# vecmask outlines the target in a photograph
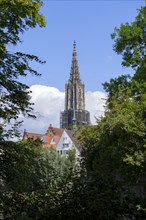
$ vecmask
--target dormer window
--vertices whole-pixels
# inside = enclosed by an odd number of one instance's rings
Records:
[[[45,143],[46,143],[45,137],[44,135],[41,139],[42,142]]]
[[[56,142],[55,138],[52,138],[51,144],[56,144]]]

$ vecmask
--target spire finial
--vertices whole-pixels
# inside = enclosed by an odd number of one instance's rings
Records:
[[[76,42],[75,39],[73,45],[74,49],[76,49]]]

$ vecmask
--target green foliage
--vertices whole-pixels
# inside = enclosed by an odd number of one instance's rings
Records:
[[[41,27],[45,26],[45,22],[44,17],[39,11],[40,11],[40,7],[44,4],[39,0],[24,0],[26,1],[20,0],[14,0],[10,1],[4,0],[0,0],[0,6],[1,26],[1,37],[2,35],[1,41],[1,45],[6,45],[10,43],[14,45],[21,41],[20,38],[20,33],[24,33],[24,31],[30,28],[35,28],[37,24]]]
[[[97,120],[98,126],[83,129],[80,139],[83,147],[81,173],[85,172],[78,181],[76,189],[80,189],[75,196],[79,203],[78,210],[81,215],[80,219],[84,219],[82,209],[83,209],[87,219],[109,219],[146,219],[146,211],[145,207],[146,201],[146,193],[145,189],[146,179],[146,135],[146,91],[145,74],[146,70],[145,65],[145,54],[144,56],[146,41],[144,30],[146,26],[146,17],[145,8],[141,8],[138,15],[133,23],[129,24],[121,25],[120,29],[115,28],[115,32],[112,36],[115,42],[114,49],[118,54],[122,54],[123,59],[122,66],[130,66],[136,70],[136,72],[133,77],[122,75],[103,84],[105,90],[108,94],[106,111],[104,117]],[[84,197],[87,200],[84,202]],[[82,191],[80,188],[82,185]]]
[[[52,219],[56,218],[59,219],[63,215],[62,211],[62,207],[68,197],[68,192],[72,187],[72,179],[74,175],[75,169],[75,151],[69,151],[68,157],[62,157],[57,151],[52,148],[48,151],[48,149],[42,147],[42,144],[40,140],[32,141],[34,140],[26,140],[18,143],[10,142],[1,142],[2,153],[3,152],[0,162],[1,171],[1,175],[3,179],[3,183],[0,188],[1,193],[0,196],[0,205],[3,205],[3,209],[4,219]]]
[[[74,169],[75,165],[74,155],[71,151],[69,154],[69,157],[67,158],[60,155],[55,149],[51,148],[44,159],[45,160],[44,171],[45,175],[44,179],[45,183],[45,189],[50,188],[56,189],[64,187],[68,182],[70,175],[72,175],[72,170]]]
[[[145,205],[146,201],[145,190],[146,162],[146,119],[145,115],[146,107],[146,94],[141,94],[138,99],[132,95],[130,88],[126,88],[127,91],[121,91],[119,96],[112,95],[108,101],[112,108],[108,108],[104,116],[98,122],[98,126],[83,129],[80,139],[84,147],[82,154],[82,168],[85,172],[83,179],[84,181],[83,194],[86,195],[86,204],[83,203],[82,198],[80,201],[80,206],[86,208],[88,211],[88,219],[122,219],[127,216],[130,219],[134,218],[137,219],[145,219],[146,215]],[[114,81],[110,81],[113,83],[109,84],[109,88],[113,89],[115,88],[111,88]],[[136,207],[142,207],[139,209]],[[107,212],[103,211],[107,209]]]
[[[57,199],[59,196],[59,194],[57,198],[57,194],[56,191],[50,191],[46,192],[42,191],[43,192],[27,193],[20,193],[16,192],[4,193],[2,197],[4,203],[4,207],[3,211],[4,219],[20,220],[39,219],[52,219],[56,216],[58,220],[57,216],[59,216],[59,212],[58,211],[59,207],[59,203]],[[49,213],[48,211],[49,208]]]
[[[75,149],[71,149],[73,150],[69,150],[68,153],[67,161],[69,164],[67,165],[71,168],[69,169],[73,169],[75,165],[76,161],[76,153]]]
[[[40,7],[42,6],[42,2],[39,0],[16,0],[12,1],[0,0],[0,54],[0,104],[1,102],[0,117],[3,121],[0,127],[4,134],[8,134],[7,129],[4,125],[16,120],[19,114],[21,113],[28,116],[33,116],[31,113],[32,107],[30,101],[30,93],[28,90],[29,87],[19,81],[21,75],[25,77],[28,73],[36,75],[40,75],[36,71],[32,69],[29,65],[30,61],[35,61],[40,63],[44,63],[37,56],[21,53],[23,52],[13,52],[9,51],[10,46],[16,46],[21,40],[21,36],[24,32],[30,28],[34,28],[38,25],[41,27],[45,26],[45,21],[43,15],[39,13]],[[21,124],[18,122],[16,122],[10,131],[10,134],[18,132],[16,128]]]
[[[42,187],[41,185],[42,185],[41,181],[43,176],[42,172],[43,158],[45,154],[43,150],[41,142],[39,140],[34,142],[30,141],[19,142],[21,143],[7,142],[5,142],[1,143],[1,144],[3,148],[3,159],[2,161],[3,179],[5,183],[5,187],[4,190],[9,191],[25,192],[30,191],[36,190]]]
[[[138,10],[138,14],[135,19],[135,21],[130,24],[129,23],[123,24],[121,24],[120,28],[115,28],[115,32],[112,34],[112,38],[113,38],[115,43],[114,45],[114,49],[117,54],[122,54],[123,60],[122,65],[127,67],[130,66],[135,69],[141,68],[145,62],[145,56],[146,38],[146,34],[145,30],[146,24],[146,8],[142,6],[140,10]]]
[[[115,29],[113,36],[115,43],[114,49],[119,54],[123,54],[123,66],[130,66],[137,70],[133,77],[123,75],[104,84],[104,88],[108,94],[107,105],[106,111],[104,116],[97,120],[98,126],[85,127],[82,131],[79,140],[82,150],[82,157],[80,166],[75,166],[75,155],[73,151],[69,152],[68,158],[62,157],[53,149],[48,152],[43,149],[40,150],[41,143],[28,141],[17,143],[7,142],[2,153],[4,160],[1,160],[4,172],[2,172],[4,181],[2,189],[6,189],[10,191],[4,191],[1,197],[5,219],[77,219],[83,220],[87,219],[110,220],[134,219],[139,220],[146,219],[146,177],[146,94],[145,71],[145,55],[144,57],[145,43],[144,28],[146,25],[145,8],[141,8],[138,15],[133,23],[129,24],[121,25],[120,29]],[[7,166],[9,161],[10,167]],[[16,184],[19,183],[19,188]]]
[[[75,165],[74,154],[70,152],[70,156],[67,158],[60,156],[52,147],[49,152],[47,149],[43,148],[40,140],[32,141],[33,140],[24,141],[17,143],[11,142],[1,142],[1,148],[3,153],[1,162],[3,181],[5,182],[3,190],[9,191],[24,192],[29,192],[41,190],[52,189],[56,189],[61,187],[66,184],[71,173]]]
[[[127,93],[127,92],[132,85],[130,79],[131,81],[131,77],[128,75],[122,75],[117,78],[111,79],[109,83],[107,82],[106,81],[103,85],[104,90],[106,91],[108,95],[107,102],[107,108],[112,108],[112,100],[117,100],[115,101],[121,100],[121,98],[123,95],[123,93]]]

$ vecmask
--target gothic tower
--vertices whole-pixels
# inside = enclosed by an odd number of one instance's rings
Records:
[[[62,113],[61,111],[60,120],[60,127],[63,128],[72,129],[76,127],[76,125],[77,125],[81,126],[90,124],[90,114],[89,112],[85,110],[85,87],[83,83],[81,82],[79,70],[78,65],[77,55],[76,48],[76,42],[74,41],[73,47],[73,51],[71,68],[70,77],[68,81],[69,82],[65,84],[65,109]]]

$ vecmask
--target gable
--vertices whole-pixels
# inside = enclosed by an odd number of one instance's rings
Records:
[[[66,155],[69,150],[75,149],[77,157],[81,154],[80,153],[75,144],[71,138],[66,131],[65,129],[64,131],[57,146],[56,150],[61,154]]]

